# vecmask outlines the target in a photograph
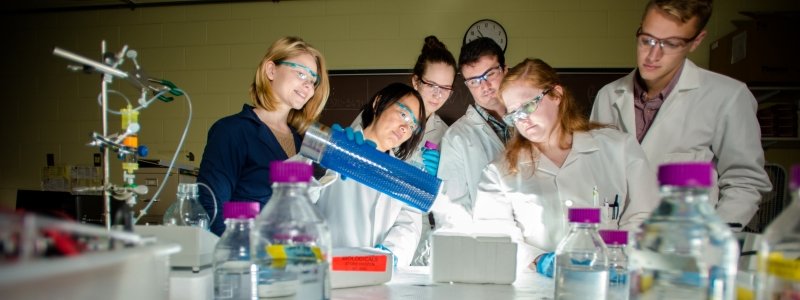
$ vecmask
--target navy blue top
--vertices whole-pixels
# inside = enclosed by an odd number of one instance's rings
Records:
[[[267,203],[272,193],[269,172],[269,165],[271,161],[288,159],[287,155],[272,132],[258,117],[253,110],[252,106],[245,104],[240,113],[225,117],[215,122],[209,130],[205,149],[203,155],[197,180],[210,186],[214,192],[217,199],[217,212],[216,217],[210,228],[213,233],[221,235],[225,228],[222,215],[222,204],[231,200],[238,201],[259,201],[262,207]],[[200,202],[213,219],[214,207],[213,199],[206,188],[200,187]],[[295,129],[290,127],[294,136],[296,151],[298,153],[302,141],[300,136]]]

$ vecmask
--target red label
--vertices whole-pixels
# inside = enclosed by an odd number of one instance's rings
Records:
[[[382,272],[386,271],[387,261],[387,257],[384,255],[374,255],[370,256],[351,256],[333,257],[332,270],[337,271],[353,271],[376,272]]]

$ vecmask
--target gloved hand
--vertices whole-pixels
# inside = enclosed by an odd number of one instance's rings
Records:
[[[376,146],[375,142],[369,140],[365,140],[362,133],[359,131],[355,131],[350,127],[342,128],[338,123],[334,123],[331,127],[331,129],[336,131],[343,132],[349,141],[355,141],[359,145],[367,144],[375,148]],[[343,174],[339,173],[341,179],[346,181],[347,177]]]
[[[393,262],[393,268],[397,268],[398,259],[396,255],[394,255],[392,251],[384,245],[382,244],[377,244],[374,248],[389,252],[392,256]]]
[[[549,278],[553,278],[555,257],[555,252],[549,252],[543,254],[539,256],[538,261],[536,264],[536,269],[537,273],[547,276]]]
[[[426,172],[430,174],[435,176],[437,175],[440,158],[440,154],[438,150],[424,148],[422,151],[422,157]]]
[[[337,131],[344,132],[348,140],[354,141],[359,145],[367,144],[372,146],[373,148],[377,146],[375,142],[364,138],[362,132],[358,131],[354,131],[351,127],[342,128],[338,123],[334,123],[331,127],[332,129]]]

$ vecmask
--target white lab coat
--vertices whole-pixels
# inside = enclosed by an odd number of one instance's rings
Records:
[[[443,195],[438,196],[432,209],[436,222],[436,228],[451,227],[457,227],[466,221],[471,222],[471,215],[482,170],[506,148],[504,144],[486,121],[473,106],[469,106],[464,115],[451,125],[442,138],[441,147],[441,157],[437,176],[443,180]]]
[[[312,199],[330,228],[333,247],[373,247],[381,243],[391,250],[398,260],[398,266],[408,266],[411,261],[419,240],[421,229],[421,214],[413,210],[400,201],[351,179],[341,180],[336,172],[330,171],[319,182],[323,183],[320,190],[310,193]],[[360,126],[353,129],[360,131]]]
[[[416,166],[423,166],[422,151],[425,141],[429,141],[438,144],[441,150],[441,144],[442,138],[449,126],[435,113],[426,120],[425,132],[421,141],[421,145],[418,146],[409,158],[404,161]],[[430,222],[426,214],[420,216],[422,227],[419,243],[414,254],[414,260],[419,262],[413,265],[423,265],[422,262],[426,259],[418,259],[430,244],[426,242],[431,231]],[[361,127],[361,113],[360,113],[352,123],[350,127]]]
[[[640,146],[633,136],[608,128],[574,133],[572,148],[561,168],[541,154],[535,163],[529,159],[521,160],[518,164],[519,173],[508,175],[504,157],[499,157],[484,170],[478,187],[474,213],[475,228],[487,231],[508,234],[521,243],[519,259],[522,266],[527,266],[538,254],[555,251],[558,244],[569,231],[567,213],[569,207],[601,207],[602,220],[600,229],[619,229],[634,231],[657,206],[659,199],[656,178]],[[619,217],[612,220],[610,208],[604,207],[604,202],[613,203],[617,194],[619,198]],[[596,186],[600,205],[595,205],[592,197]],[[531,168],[537,168],[532,175]]]
[[[716,167],[715,184],[710,196],[710,204],[716,206],[716,211],[725,222],[746,225],[758,209],[761,193],[771,191],[771,184],[764,168],[764,156],[760,141],[760,129],[756,116],[757,102],[745,84],[725,76],[702,69],[687,59],[676,86],[664,102],[641,144],[648,159],[654,167],[668,162],[689,161],[712,162]],[[635,70],[628,75],[607,85],[600,90],[595,100],[591,116],[593,121],[616,125],[622,131],[635,134],[636,130],[633,91]]]

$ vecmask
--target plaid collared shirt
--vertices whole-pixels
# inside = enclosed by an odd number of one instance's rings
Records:
[[[508,126],[502,121],[498,120],[481,107],[473,104],[474,107],[479,114],[483,119],[487,121],[487,122],[503,143],[506,144],[510,137],[511,133]]]

